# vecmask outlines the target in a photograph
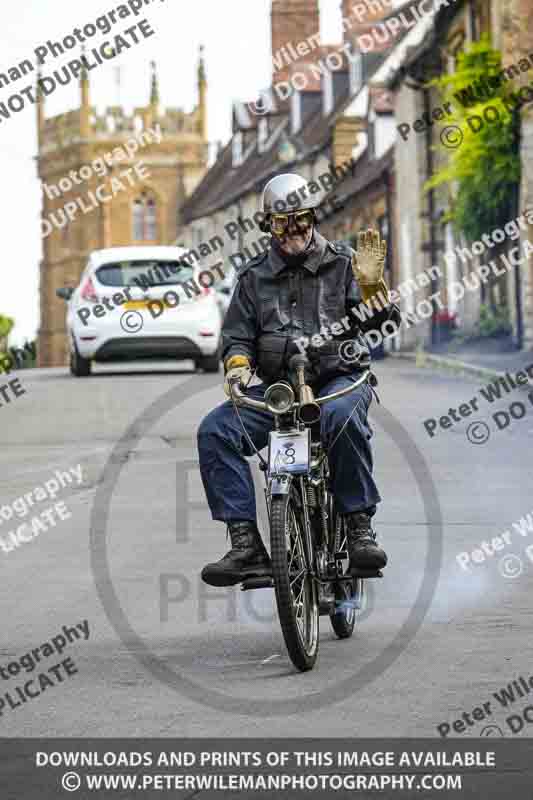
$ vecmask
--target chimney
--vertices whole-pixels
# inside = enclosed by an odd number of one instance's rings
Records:
[[[320,45],[320,23],[319,0],[272,0],[272,20],[271,29],[273,72],[273,84],[288,80],[291,65],[311,60],[315,51],[317,52]]]

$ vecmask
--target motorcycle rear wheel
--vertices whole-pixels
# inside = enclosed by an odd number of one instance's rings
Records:
[[[365,596],[365,588],[364,581],[359,578],[355,578],[350,581],[340,581],[335,584],[335,612],[330,615],[331,625],[337,637],[341,639],[350,638],[353,633],[358,617],[363,607]],[[347,551],[346,536],[342,519],[334,512],[334,516],[332,521],[336,532],[334,542],[334,552]],[[347,561],[342,574],[346,574],[348,569]]]

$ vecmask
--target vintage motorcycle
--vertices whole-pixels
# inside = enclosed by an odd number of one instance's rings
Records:
[[[237,413],[240,405],[273,413],[275,428],[269,434],[268,461],[264,459],[249,440],[259,458],[266,485],[265,494],[270,530],[272,577],[249,578],[241,584],[243,590],[274,587],[278,612],[285,643],[292,662],[301,672],[313,669],[319,649],[319,616],[328,614],[335,634],[340,638],[350,638],[364,603],[364,577],[381,577],[381,571],[353,576],[347,574],[348,556],[343,518],[336,510],[329,483],[328,459],[320,439],[320,417],[322,405],[355,390],[367,380],[372,387],[378,382],[368,367],[358,376],[352,378],[353,384],[326,396],[315,398],[311,387],[306,383],[305,372],[309,364],[305,355],[299,353],[289,360],[289,373],[295,380],[276,382],[266,389],[263,401],[252,399],[243,392],[237,380],[230,384],[230,395]]]

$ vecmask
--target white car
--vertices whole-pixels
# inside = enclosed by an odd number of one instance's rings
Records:
[[[224,318],[228,310],[236,284],[235,277],[225,275],[224,279],[216,283],[214,288],[215,288],[217,295],[217,299],[221,312],[223,318]]]
[[[70,346],[70,365],[72,374],[79,377],[90,375],[92,361],[101,362],[146,359],[194,360],[196,367],[209,372],[217,372],[220,367],[220,354],[222,317],[210,272],[184,259],[188,251],[180,247],[162,246],[140,246],[103,249],[93,252],[76,288],[60,288],[55,293],[67,302],[67,330]]]

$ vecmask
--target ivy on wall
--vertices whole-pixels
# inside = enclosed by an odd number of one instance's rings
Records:
[[[452,123],[461,129],[457,134],[460,145],[455,149],[446,149],[447,158],[445,165],[428,180],[425,190],[447,183],[455,184],[446,221],[451,221],[457,232],[461,233],[470,241],[479,240],[484,233],[498,227],[509,219],[514,193],[520,180],[520,158],[518,149],[519,116],[516,112],[517,102],[512,83],[502,77],[501,53],[492,48],[487,37],[472,43],[468,49],[458,55],[456,72],[438,77],[430,83],[441,90],[444,102],[451,102],[455,117]]]

